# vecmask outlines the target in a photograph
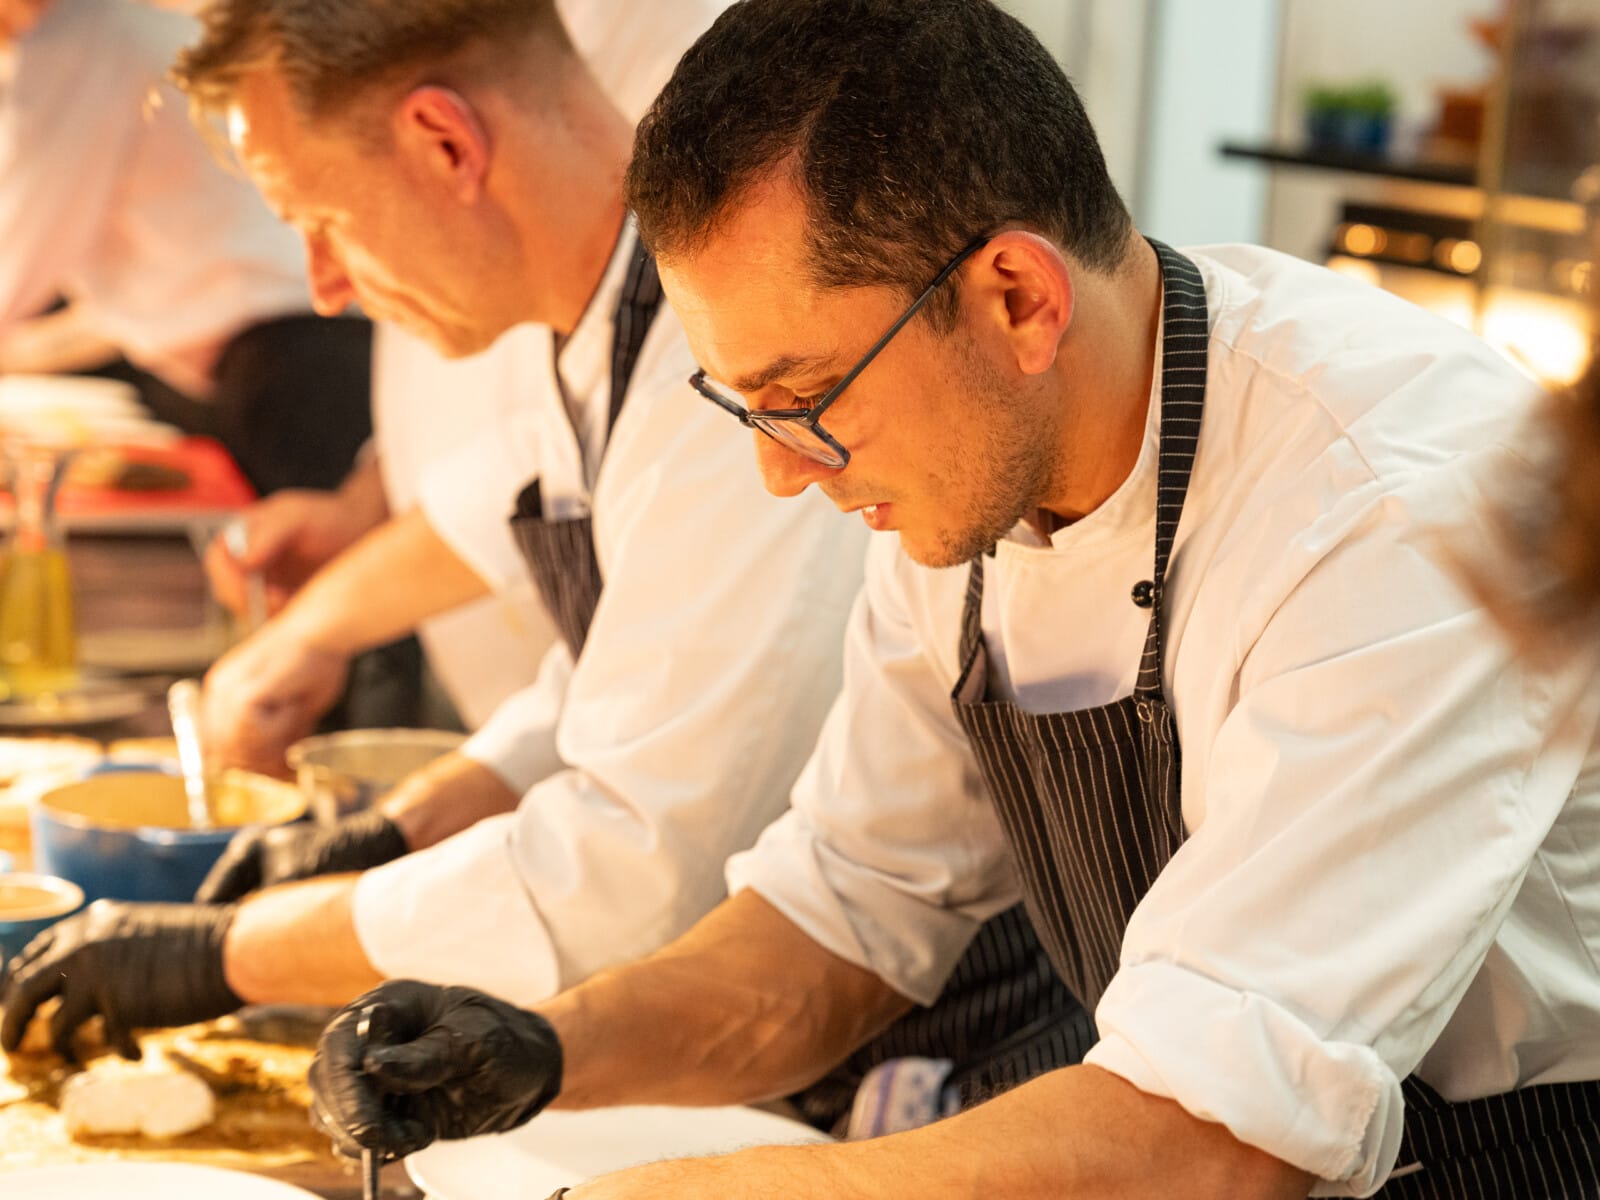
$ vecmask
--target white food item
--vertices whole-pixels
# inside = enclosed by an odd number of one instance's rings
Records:
[[[69,1080],[63,1088],[59,1108],[69,1135],[139,1134],[160,1139],[175,1137],[208,1125],[215,1117],[215,1102],[211,1090],[201,1079],[159,1058],[145,1064],[103,1062]]]

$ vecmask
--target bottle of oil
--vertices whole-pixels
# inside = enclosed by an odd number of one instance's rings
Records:
[[[77,686],[77,646],[72,588],[67,561],[54,510],[54,497],[69,455],[50,447],[14,442],[5,447],[11,460],[15,508],[15,530],[0,562],[0,695],[18,701],[66,691]]]

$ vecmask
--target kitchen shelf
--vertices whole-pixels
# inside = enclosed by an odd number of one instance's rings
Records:
[[[1276,165],[1342,171],[1384,178],[1470,188],[1476,188],[1476,170],[1473,164],[1402,160],[1383,156],[1328,149],[1316,149],[1274,144],[1255,144],[1227,141],[1219,148],[1224,157],[1247,159]]]
[[[1333,150],[1314,150],[1284,145],[1226,141],[1219,148],[1222,156],[1267,164],[1271,166],[1343,172],[1403,183],[1451,187],[1471,194],[1473,200],[1461,213],[1474,221],[1483,217],[1484,192],[1476,183],[1476,170],[1472,165],[1422,160],[1405,160]],[[1493,218],[1503,224],[1563,234],[1581,234],[1585,228],[1586,212],[1582,205],[1566,198],[1501,192],[1493,196]]]

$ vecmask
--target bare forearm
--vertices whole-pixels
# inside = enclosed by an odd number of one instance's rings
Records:
[[[420,510],[412,510],[374,529],[312,578],[279,617],[306,640],[326,650],[348,655],[376,646],[412,631],[421,620],[486,594],[486,583],[435,533]]]
[[[361,455],[339,487],[340,497],[348,507],[354,521],[364,529],[371,529],[388,519],[391,515],[383,482],[379,458],[374,452]]]
[[[345,1004],[383,980],[367,958],[355,934],[352,909],[356,875],[336,875],[270,888],[251,897],[242,904],[224,944],[224,971],[230,987],[247,1003]]]
[[[520,798],[493,770],[456,751],[432,762],[408,778],[381,802],[381,811],[398,825],[410,850],[426,848],[492,815],[514,811]]]
[[[904,1134],[838,1145],[754,1149],[721,1158],[658,1164],[598,1180],[573,1192],[572,1200],[678,1200],[714,1195],[725,1200],[894,1200],[935,1195],[944,1200],[1061,1200],[1068,1197],[1132,1200],[1302,1200],[1314,1182],[1308,1175],[1235,1140],[1223,1127],[1195,1119],[1174,1103],[1144,1094],[1114,1075],[1086,1066],[1054,1072],[957,1117]]]
[[[748,1102],[783,1095],[809,1084],[906,1010],[910,1004],[873,975],[822,949],[756,893],[745,891],[726,901],[677,941],[642,962],[601,974],[539,1007],[557,1029],[566,1057],[560,1107],[585,1108],[621,1103],[704,1105]]]

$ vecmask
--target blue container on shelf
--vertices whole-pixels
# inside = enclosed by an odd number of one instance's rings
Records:
[[[244,825],[280,823],[298,818],[304,812],[304,801],[293,784],[243,772],[226,772],[211,784],[214,825],[208,828],[190,827],[181,777],[163,765],[106,763],[40,792],[30,810],[34,859],[39,870],[73,881],[82,888],[88,900],[189,901],[234,834]]]

